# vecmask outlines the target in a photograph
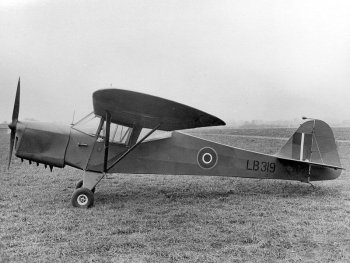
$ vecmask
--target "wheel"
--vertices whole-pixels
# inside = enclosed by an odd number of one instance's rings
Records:
[[[82,187],[83,185],[83,180],[79,180],[76,184],[75,189],[78,189]],[[96,187],[95,187],[91,190],[94,194],[95,192],[96,188],[95,190]]]
[[[75,190],[72,196],[71,202],[74,207],[87,208],[91,207],[93,205],[94,201],[94,193],[90,190],[86,188],[80,188],[76,190]]]

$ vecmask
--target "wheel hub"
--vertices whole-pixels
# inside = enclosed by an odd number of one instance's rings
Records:
[[[88,198],[85,194],[81,194],[77,197],[77,201],[80,206],[83,206],[87,204],[88,202]]]

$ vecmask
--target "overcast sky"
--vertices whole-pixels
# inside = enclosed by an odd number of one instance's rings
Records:
[[[259,119],[272,120],[299,118],[304,115],[322,119],[326,121],[350,119],[350,1],[294,0],[230,0],[224,1],[210,0],[151,0],[147,1],[135,0],[120,1],[64,0],[57,1],[39,0],[0,0],[0,121],[10,120],[18,77],[21,76],[21,100],[20,119],[33,118],[38,120],[70,123],[75,109],[77,119],[92,111],[92,92],[98,89],[112,87],[133,90],[163,97],[195,107],[219,117],[226,121]]]

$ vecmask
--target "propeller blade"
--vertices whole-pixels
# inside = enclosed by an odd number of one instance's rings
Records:
[[[18,119],[19,112],[20,100],[20,79],[19,77],[17,88],[15,100],[13,112],[12,118],[12,122],[15,123]]]
[[[11,124],[9,124],[9,128],[11,129],[10,146],[9,159],[8,166],[8,170],[10,167],[11,160],[12,158],[12,154],[14,146],[15,137],[16,133],[16,128],[18,120],[20,103],[20,78],[19,78],[17,87],[16,94],[13,111]]]
[[[11,130],[10,145],[9,161],[8,162],[8,170],[10,167],[11,161],[13,149],[14,147],[14,143],[16,132],[15,130]]]

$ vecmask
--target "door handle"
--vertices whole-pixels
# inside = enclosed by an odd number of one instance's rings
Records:
[[[88,147],[88,144],[84,143],[80,143],[79,141],[78,146],[80,147],[84,146],[82,147]]]

